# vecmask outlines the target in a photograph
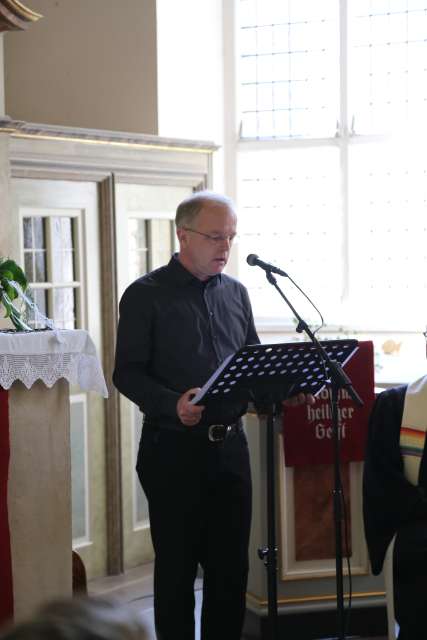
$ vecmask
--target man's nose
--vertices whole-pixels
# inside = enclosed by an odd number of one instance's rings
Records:
[[[225,236],[221,238],[221,246],[225,246],[224,245],[228,248],[227,249],[231,248],[232,243],[233,241],[233,237],[231,236]]]

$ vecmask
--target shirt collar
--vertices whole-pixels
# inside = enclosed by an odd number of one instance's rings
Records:
[[[180,285],[191,284],[202,287],[209,286],[215,286],[221,283],[222,279],[222,274],[217,274],[205,281],[201,281],[185,268],[178,259],[178,253],[174,253],[167,266],[169,272],[175,283]]]

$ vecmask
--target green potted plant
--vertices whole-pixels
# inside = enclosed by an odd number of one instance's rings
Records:
[[[5,312],[5,317],[10,319],[16,330],[21,331],[31,331],[32,329],[23,321],[21,311],[16,305],[16,301],[18,301],[21,295],[21,292],[25,292],[28,288],[28,281],[23,271],[14,260],[0,258],[0,308],[4,306]]]

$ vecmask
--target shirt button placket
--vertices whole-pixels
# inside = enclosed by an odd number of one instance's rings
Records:
[[[216,357],[217,365],[221,364],[221,360],[219,356],[218,347],[218,337],[215,331],[214,320],[214,313],[211,309],[208,300],[207,294],[205,289],[204,298],[208,313],[209,321],[209,325],[212,342],[214,350]]]

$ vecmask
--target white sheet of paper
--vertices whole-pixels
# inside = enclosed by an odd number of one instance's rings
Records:
[[[203,396],[207,390],[216,379],[231,360],[235,354],[233,353],[228,356],[217,369],[203,386],[199,392],[194,396],[190,402],[190,404],[196,404]]]

